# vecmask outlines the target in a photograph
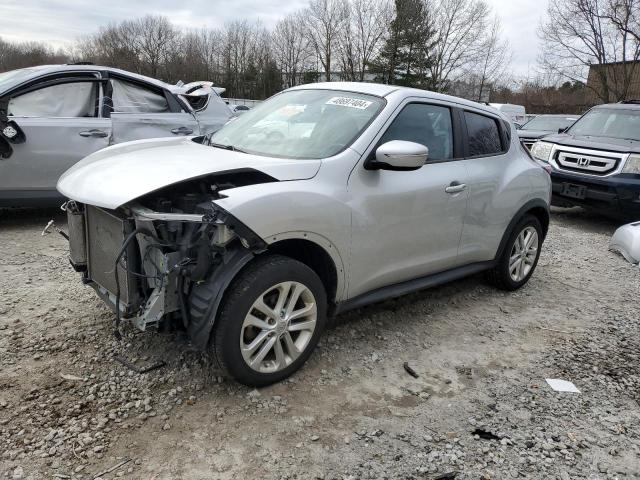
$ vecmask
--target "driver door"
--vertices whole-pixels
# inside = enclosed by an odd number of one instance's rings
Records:
[[[60,175],[77,162],[86,156],[108,145],[111,128],[109,119],[101,117],[100,107],[102,86],[94,77],[81,80],[63,79],[52,85],[50,80],[41,87],[31,87],[25,92],[19,91],[14,93],[9,101],[8,108],[9,119],[16,122],[25,135],[25,142],[11,145],[13,152],[9,158],[0,159],[0,193],[11,198],[12,196],[36,198],[57,197],[55,186]]]
[[[376,147],[392,140],[403,140],[423,144],[429,148],[430,154],[425,165],[418,170],[410,171],[366,170],[362,164],[358,165],[350,177],[348,188],[353,205],[351,271],[348,297],[353,297],[375,289],[443,271],[459,266],[458,252],[468,198],[466,161],[460,158],[461,150],[456,141],[460,132],[455,120],[457,112],[445,104],[433,104],[408,102],[379,137],[369,155],[375,155]]]

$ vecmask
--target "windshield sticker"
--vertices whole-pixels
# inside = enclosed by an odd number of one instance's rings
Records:
[[[370,106],[374,102],[355,98],[345,97],[333,97],[326,102],[327,105],[334,105],[347,107],[359,109],[365,109]]]
[[[292,117],[299,114],[304,112],[306,108],[306,105],[289,104],[281,108],[274,113],[278,116],[285,117],[285,118]]]

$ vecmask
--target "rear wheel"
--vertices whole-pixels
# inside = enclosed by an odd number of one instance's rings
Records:
[[[541,224],[537,218],[531,215],[525,215],[518,223],[509,237],[503,253],[496,266],[488,274],[489,281],[497,287],[506,290],[516,290],[526,284],[536,268],[540,253],[543,237]]]
[[[284,379],[301,367],[312,353],[325,326],[327,305],[326,295],[322,282],[311,268],[300,262],[278,254],[257,260],[242,271],[229,288],[229,293],[223,303],[215,327],[213,344],[216,358],[223,369],[238,381],[249,386],[264,386]]]

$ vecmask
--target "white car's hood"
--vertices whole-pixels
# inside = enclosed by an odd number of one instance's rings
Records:
[[[135,141],[112,146],[90,155],[66,171],[60,178],[57,184],[57,190],[66,197],[80,202],[105,208],[114,209],[141,196],[166,186],[190,179],[214,173],[228,172],[240,169],[253,169],[264,173],[278,180],[301,180],[311,178],[316,174],[321,164],[321,160],[298,160],[274,158],[240,153],[194,143],[190,138],[180,138],[165,138]]]

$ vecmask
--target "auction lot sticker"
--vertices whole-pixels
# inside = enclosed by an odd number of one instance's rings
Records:
[[[326,102],[327,105],[334,105],[347,107],[359,109],[365,109],[373,103],[372,101],[368,101],[360,99],[347,97],[333,97]]]

